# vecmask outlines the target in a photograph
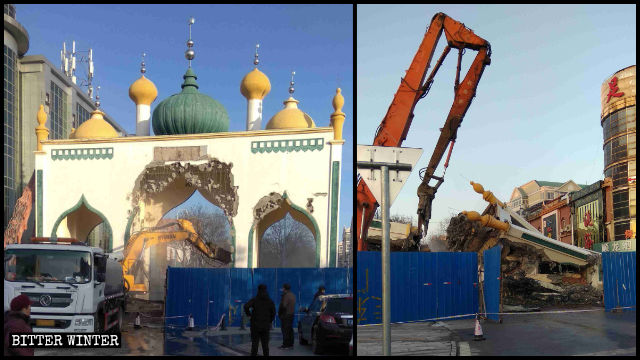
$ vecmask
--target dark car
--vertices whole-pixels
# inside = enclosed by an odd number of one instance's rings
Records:
[[[332,295],[320,295],[313,302],[308,309],[302,308],[303,315],[298,324],[299,344],[306,344],[311,342],[313,352],[316,354],[321,354],[325,348],[331,345],[343,346],[346,349],[352,337],[353,323],[353,296],[349,294],[336,294]]]

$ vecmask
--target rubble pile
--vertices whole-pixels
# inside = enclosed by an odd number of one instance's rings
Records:
[[[447,231],[447,239],[446,244],[449,251],[477,252],[482,257],[482,252],[498,244],[502,244],[501,261],[501,268],[503,279],[503,303],[507,305],[518,305],[535,306],[565,304],[602,304],[602,291],[595,289],[587,283],[587,266],[580,266],[569,264],[561,264],[549,259],[544,251],[527,244],[514,242],[504,238],[498,238],[499,232],[491,228],[483,227],[479,222],[469,221],[463,213],[451,219]],[[588,259],[592,266],[598,258]]]

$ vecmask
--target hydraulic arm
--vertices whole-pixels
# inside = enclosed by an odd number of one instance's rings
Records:
[[[433,175],[443,156],[447,146],[451,145],[445,166],[446,170],[458,129],[475,94],[478,83],[485,67],[490,64],[491,47],[489,43],[475,34],[463,24],[452,19],[442,12],[434,16],[419,48],[397,91],[391,104],[376,133],[373,145],[399,147],[405,139],[414,116],[413,112],[418,101],[427,95],[438,70],[451,48],[455,48],[459,50],[456,78],[454,84],[455,98],[431,157],[422,177],[422,182],[417,192],[419,198],[418,211],[418,237],[426,232],[431,214],[431,204],[438,188],[444,180],[444,173],[441,178]],[[359,251],[367,250],[365,241],[368,229],[378,205],[373,195],[363,180],[359,179],[357,189],[356,235]],[[466,48],[476,50],[478,53],[464,79],[460,82],[460,69],[462,56]],[[447,39],[447,45],[432,71],[424,81],[437,44],[443,30]],[[431,179],[438,180],[434,187],[428,184]]]

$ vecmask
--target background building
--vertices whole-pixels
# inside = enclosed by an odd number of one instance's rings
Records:
[[[636,66],[634,65],[618,71],[606,79],[601,86],[601,114],[600,119],[603,130],[604,170],[604,176],[612,178],[613,182],[613,240],[635,239],[636,233]]]
[[[525,217],[541,210],[543,203],[548,202],[574,191],[582,189],[585,185],[578,185],[572,180],[563,183],[546,181],[532,180],[525,184],[515,188],[512,192],[510,200],[507,205],[512,210]]]
[[[352,267],[353,265],[352,245],[351,228],[347,227],[343,227],[342,240],[338,245],[339,261],[339,267]]]
[[[48,116],[46,125],[50,130],[49,139],[67,139],[73,128],[77,127],[89,118],[92,111],[96,109],[94,102],[83,89],[66,76],[62,71],[43,56],[39,55],[24,56],[29,48],[29,36],[27,31],[16,19],[16,13],[14,4],[4,4],[4,230],[6,228],[17,200],[28,183],[34,171],[35,166],[33,153],[36,149],[36,136],[34,130],[36,116],[40,104],[44,104]],[[32,210],[27,229],[23,234],[23,239],[27,239],[34,235],[34,218]],[[126,131],[106,114],[104,118],[116,131],[121,136],[126,135]]]

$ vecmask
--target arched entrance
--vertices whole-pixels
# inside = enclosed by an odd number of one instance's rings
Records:
[[[131,234],[144,229],[156,226],[164,215],[191,197],[196,189],[205,200],[221,209],[227,219],[231,229],[232,247],[235,247],[235,233],[233,223],[233,218],[237,213],[238,203],[237,186],[233,186],[232,164],[228,164],[215,159],[208,159],[204,163],[193,165],[189,163],[174,162],[170,164],[158,163],[150,163],[136,180],[136,184],[131,196],[132,208],[129,213],[129,220],[125,232],[125,246]]]
[[[108,220],[101,212],[90,205],[83,194],[78,202],[71,208],[61,214],[54,224],[51,234],[51,238],[60,237],[70,237],[87,242],[88,236],[98,225],[103,224],[101,227],[104,233],[96,243],[90,243],[90,245],[102,247],[106,252],[111,252],[113,244],[112,230]]]
[[[312,261],[304,263],[296,261],[286,267],[320,267],[320,232],[316,221],[306,210],[294,204],[285,192],[282,196],[277,193],[272,193],[260,199],[254,209],[254,223],[250,231],[248,252],[249,266],[253,263],[257,267],[273,267],[274,261],[265,260],[269,252],[274,252],[274,246],[284,250],[287,244],[291,245],[295,243],[297,237],[301,238],[298,244],[303,246],[294,246],[293,252],[300,250],[304,260],[305,242],[313,241],[313,253]],[[262,241],[271,239],[278,240],[280,244],[266,243]],[[286,260],[286,251],[280,255],[279,260]],[[262,254],[261,247],[266,245],[267,249]],[[282,232],[277,234],[274,232]]]

